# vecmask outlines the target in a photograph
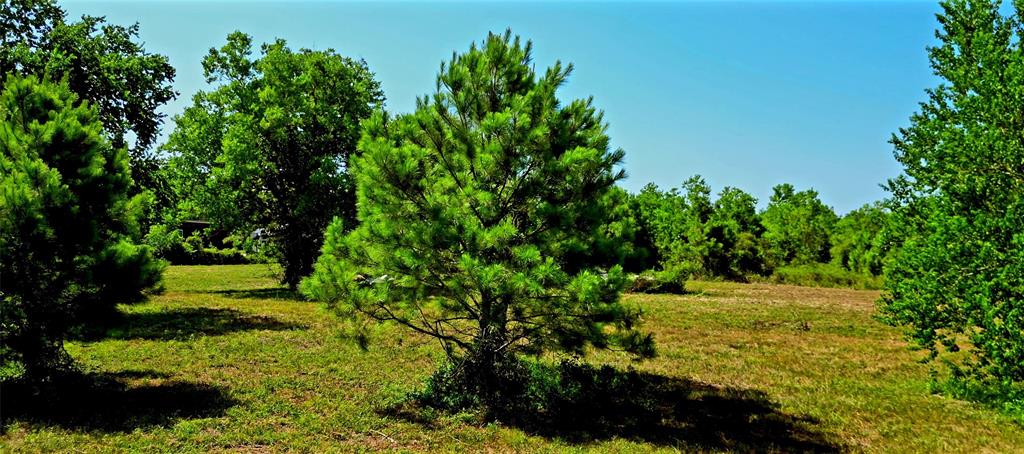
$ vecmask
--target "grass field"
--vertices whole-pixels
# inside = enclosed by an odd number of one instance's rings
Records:
[[[660,357],[638,364],[611,353],[594,354],[589,361],[637,370],[657,379],[670,391],[654,395],[666,409],[657,431],[633,428],[572,438],[493,424],[474,424],[464,415],[442,415],[414,421],[387,410],[431,373],[439,356],[435,345],[401,331],[387,333],[366,352],[339,336],[333,318],[316,303],[305,302],[276,286],[273,271],[265,265],[170,268],[166,275],[166,292],[143,304],[125,308],[124,320],[104,336],[69,343],[68,350],[92,381],[50,396],[13,396],[9,389],[3,394],[5,427],[0,452],[45,451],[247,452],[381,450],[504,451],[793,450],[896,452],[1024,452],[1024,429],[990,409],[928,393],[929,372],[896,331],[873,320],[875,292],[756,284],[690,283],[690,296],[626,295],[645,309],[647,327],[655,333]]]

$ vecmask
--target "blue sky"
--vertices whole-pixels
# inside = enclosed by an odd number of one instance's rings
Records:
[[[181,112],[195,91],[205,88],[199,62],[210,47],[221,45],[229,32],[237,29],[253,35],[258,42],[284,37],[292,48],[335,49],[344,54],[365,59],[384,86],[389,111],[411,111],[416,97],[431,92],[440,62],[492,32],[507,29],[533,41],[538,69],[558,60],[575,63],[576,71],[561,95],[566,99],[592,95],[605,112],[613,145],[626,151],[627,190],[637,191],[650,181],[664,188],[677,186],[690,175],[702,174],[716,192],[726,185],[743,188],[765,203],[773,185],[783,182],[817,189],[824,201],[842,213],[886,195],[878,185],[899,172],[888,140],[924,99],[924,89],[937,83],[929,67],[924,47],[934,42],[936,2],[730,2],[586,3],[414,2],[360,3],[344,2],[274,3],[141,1],[137,2],[73,2],[62,4],[70,15],[101,15],[120,25],[139,21],[147,50],[167,55],[178,72],[175,85],[182,96],[163,110],[170,115]]]

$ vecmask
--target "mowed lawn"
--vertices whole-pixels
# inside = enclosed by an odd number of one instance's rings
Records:
[[[273,269],[265,265],[240,266],[170,267],[166,274],[166,291],[143,304],[124,308],[124,321],[103,336],[69,343],[68,349],[82,369],[98,378],[93,390],[4,416],[5,426],[0,451],[129,452],[426,451],[700,451],[803,450],[896,452],[1024,452],[1024,428],[984,407],[928,393],[929,370],[894,330],[873,319],[876,292],[754,284],[691,282],[689,295],[626,295],[627,300],[644,307],[646,327],[654,332],[660,356],[638,364],[613,353],[596,353],[588,361],[635,369],[679,388],[654,404],[675,410],[658,433],[630,430],[565,437],[493,424],[479,425],[466,415],[439,415],[414,420],[389,409],[431,373],[440,358],[437,346],[399,330],[383,331],[366,352],[339,335],[338,322],[317,303],[306,302],[277,286]]]

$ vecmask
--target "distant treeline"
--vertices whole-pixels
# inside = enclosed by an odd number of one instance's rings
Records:
[[[890,213],[881,202],[865,205],[841,217],[819,199],[817,191],[810,189],[798,191],[790,184],[776,185],[764,211],[757,209],[757,199],[741,189],[726,186],[714,197],[711,188],[699,175],[685,181],[680,187],[663,190],[650,183],[636,195],[620,189],[612,195],[617,206],[608,230],[609,237],[629,244],[620,260],[626,270],[639,273],[649,271],[659,281],[680,281],[691,278],[749,281],[769,278],[778,282],[799,284],[875,288],[879,286],[884,262],[891,249],[882,232]]]
[[[681,289],[686,279],[719,279],[745,282],[763,280],[800,285],[880,288],[884,262],[895,244],[883,231],[889,217],[889,211],[882,201],[867,204],[842,216],[823,203],[814,189],[798,190],[789,183],[776,185],[765,209],[758,210],[756,197],[738,188],[725,187],[715,195],[703,178],[698,175],[686,180],[680,187],[664,190],[650,182],[636,195],[617,186],[607,197],[612,215],[606,227],[605,263],[610,266],[618,264],[631,273],[642,274],[660,284],[655,289]],[[186,238],[173,220],[168,224],[154,226],[146,240],[165,258],[179,264],[238,263],[268,260],[265,250],[274,246],[251,235],[227,236],[227,248],[219,238],[217,229],[199,230]]]

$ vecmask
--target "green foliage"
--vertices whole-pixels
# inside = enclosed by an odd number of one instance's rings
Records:
[[[588,346],[621,349],[643,357],[653,355],[653,338],[638,331],[639,312],[619,302],[626,277],[620,266],[596,268],[604,254],[594,245],[607,235],[610,205],[605,200],[622,173],[613,169],[622,162],[622,150],[610,150],[605,124],[589,98],[562,104],[556,95],[573,68],[557,63],[542,74],[534,73],[530,45],[506,34],[494,35],[442,65],[435,93],[418,101],[415,113],[393,117],[379,112],[365,122],[360,148],[364,153],[351,161],[358,188],[360,226],[346,235],[339,220],[330,226],[315,273],[302,284],[305,295],[326,302],[363,336],[377,322],[393,323],[438,339],[451,359],[481,364],[475,377],[488,395],[495,392],[499,366],[517,353],[537,353],[552,350],[583,354]]]
[[[40,82],[34,78],[10,77],[6,80],[0,100],[0,262],[2,309],[0,361],[5,364],[18,363],[27,377],[44,378],[68,363],[62,345],[67,332],[81,323],[107,315],[118,304],[139,301],[144,290],[158,285],[164,264],[153,258],[150,248],[135,243],[140,236],[138,220],[150,198],[144,194],[128,197],[131,181],[126,150],[112,147],[102,134],[102,125],[96,108],[80,102],[67,86]]]
[[[684,202],[677,189],[672,189],[666,192],[661,191],[655,184],[649,182],[634,199],[639,225],[653,247],[654,257],[658,263],[664,263],[673,250],[677,248],[675,244],[684,238],[686,222],[685,217],[686,212]]]
[[[769,279],[778,282],[800,285],[878,288],[882,266],[892,252],[893,236],[882,229],[889,223],[889,211],[879,203],[860,208],[839,219],[830,208],[823,204],[814,190],[797,191],[789,184],[778,185],[767,208],[761,214],[756,210],[757,199],[738,188],[726,187],[713,200],[710,187],[698,176],[693,176],[677,189],[662,191],[651,183],[629,201],[634,216],[633,248],[649,250],[660,271],[640,274],[633,282],[632,292],[682,291],[682,283],[689,278],[721,278],[740,281]]]
[[[65,13],[53,0],[11,0],[0,5],[0,78],[9,73],[32,75],[48,80],[66,80],[70,88],[79,98],[95,106],[104,129],[114,148],[128,147],[130,137],[135,138],[129,149],[130,163],[135,184],[154,193],[161,205],[166,204],[170,194],[160,169],[163,160],[148,151],[158,138],[164,115],[156,110],[177,96],[172,86],[175,71],[165,56],[147,52],[139,40],[139,24],[123,26],[108,24],[103,17],[83,16],[80,21],[68,21]]]
[[[911,125],[893,136],[896,158],[904,167],[904,174],[888,183],[899,206],[895,209],[894,236],[905,240],[885,272],[887,292],[880,307],[889,323],[907,326],[910,339],[930,352],[929,358],[948,360],[956,375],[981,383],[995,383],[1000,389],[1019,388],[1024,380],[1024,167],[1024,31],[1021,2],[1014,2],[1009,15],[1000,14],[1000,2],[978,1],[943,2],[938,35],[940,44],[928,50],[933,70],[944,82],[928,92],[929,98],[911,118]]]
[[[155,255],[175,265],[217,265],[257,263],[261,261],[259,257],[253,258],[248,257],[246,253],[236,248],[218,248],[209,246],[198,233],[191,235],[188,239],[184,238],[181,230],[162,225],[153,225],[145,238],[145,243],[153,248]]]
[[[150,226],[149,232],[145,235],[145,243],[150,246],[159,257],[167,259],[177,248],[184,248],[185,239],[181,230],[161,224]]]
[[[500,369],[498,392],[483,401],[472,368],[475,364],[442,367],[430,377],[423,388],[410,396],[414,404],[451,413],[474,412],[482,407],[489,412],[480,416],[482,421],[500,421],[504,423],[546,433],[603,433],[641,429],[651,430],[663,423],[663,418],[672,416],[666,413],[656,389],[665,379],[633,371],[621,372],[610,366],[594,367],[573,357],[554,364],[531,360],[512,359]]]
[[[768,281],[783,284],[817,287],[841,287],[859,289],[879,289],[883,285],[880,277],[853,271],[844,268],[836,264],[814,263],[810,264],[783,266],[775,269]]]
[[[606,206],[608,218],[594,246],[596,262],[604,266],[620,265],[627,271],[642,271],[650,268],[653,251],[649,239],[642,229],[636,208],[633,202],[634,197],[627,191],[617,186],[613,186],[605,195],[602,201]]]
[[[485,420],[508,419],[525,412],[535,412],[543,407],[547,399],[552,378],[537,362],[524,360],[514,356],[501,355],[496,363],[484,363],[480,357],[471,356],[458,363],[450,363],[443,365],[427,379],[422,389],[409,396],[415,403],[451,413],[468,412],[484,409],[491,413],[483,416]],[[492,377],[493,382],[489,384],[479,379],[485,376]]]
[[[706,269],[714,275],[737,279],[747,275],[761,273],[764,269],[760,240],[763,230],[760,217],[756,209],[757,200],[749,194],[737,188],[726,187],[719,194],[714,203],[712,214],[704,227],[704,233],[712,246],[705,262]]]
[[[746,275],[759,273],[763,269],[759,239],[763,229],[756,208],[756,199],[739,189],[726,187],[713,202],[710,188],[700,176],[694,176],[687,180],[681,188],[663,192],[653,185],[646,186],[633,200],[640,230],[635,238],[649,238],[654,256],[658,258],[662,269],[686,277],[720,277],[742,280]]]
[[[980,379],[969,370],[959,369],[954,369],[952,376],[947,378],[933,380],[930,384],[933,392],[942,393],[957,398],[975,401],[1001,412],[1014,420],[1019,425],[1024,425],[1024,386],[1020,382],[1004,381],[992,378]]]
[[[713,206],[710,197],[710,188],[700,176],[693,176],[683,183],[681,193],[671,192],[666,196],[679,198],[671,206],[682,208],[680,216],[681,225],[674,228],[681,231],[683,236],[675,238],[669,245],[669,249],[664,253],[663,267],[667,269],[683,270],[691,276],[706,276],[713,272],[710,263],[722,255],[721,245],[707,236],[705,229],[712,215]]]
[[[193,105],[176,119],[176,127],[164,150],[174,155],[170,163],[174,190],[180,201],[178,216],[198,216],[245,237],[258,228],[268,229],[277,259],[285,268],[284,282],[294,287],[312,268],[325,229],[333,217],[339,216],[354,225],[354,185],[348,174],[347,162],[356,151],[360,122],[383,102],[382,90],[365,63],[344,57],[332,51],[290,50],[282,39],[262,46],[259,58],[252,58],[252,39],[236,31],[220,49],[212,49],[202,62],[207,82],[220,84],[210,91],[196,93]]]
[[[769,269],[790,264],[828,263],[830,260],[831,232],[837,220],[835,213],[818,199],[818,193],[812,189],[797,192],[791,184],[781,184],[774,187],[767,207],[762,214],[761,219],[765,230],[764,235],[765,246],[764,257]]]
[[[844,215],[836,222],[832,235],[832,245],[830,251],[832,263],[843,267],[848,270],[871,276],[878,276],[882,274],[883,266],[889,256],[892,247],[883,232],[889,220],[889,211],[879,202],[872,204],[865,205]]]

